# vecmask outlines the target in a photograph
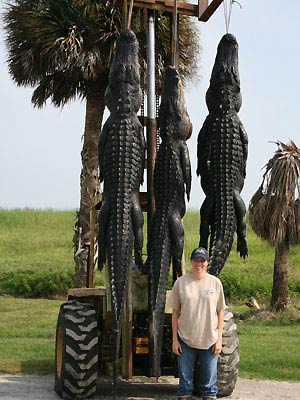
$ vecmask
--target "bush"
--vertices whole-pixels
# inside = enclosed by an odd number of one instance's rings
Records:
[[[295,279],[290,279],[289,282],[289,290],[291,295],[300,295],[300,281]]]
[[[252,296],[257,297],[261,297],[270,296],[272,289],[272,282],[267,280],[259,279],[253,274],[254,276],[243,273],[237,270],[228,270],[224,269],[221,274],[220,278],[223,284],[225,297],[227,299],[243,299]]]
[[[69,269],[63,272],[61,271],[31,271],[25,270],[11,271],[7,273],[3,273],[0,279],[0,293],[17,297],[23,297],[36,298],[43,297],[47,298],[66,294],[68,290],[72,285],[73,269]]]

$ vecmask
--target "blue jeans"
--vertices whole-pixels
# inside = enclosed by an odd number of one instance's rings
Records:
[[[179,384],[178,395],[191,395],[193,392],[193,385],[194,367],[196,355],[199,354],[200,374],[199,380],[200,386],[200,396],[209,396],[216,397],[218,390],[216,385],[217,377],[217,371],[218,355],[213,356],[211,348],[205,350],[192,348],[188,346],[179,338],[182,350],[182,353],[177,357],[178,361],[179,379]]]

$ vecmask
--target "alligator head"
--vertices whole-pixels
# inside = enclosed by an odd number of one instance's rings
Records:
[[[225,34],[222,38],[218,46],[217,53],[210,81],[210,86],[206,95],[206,102],[210,112],[222,111],[223,110],[227,111],[232,108],[236,112],[238,112],[241,106],[240,82],[238,66],[238,44],[234,35],[230,34]]]
[[[106,90],[105,97],[105,101],[107,106],[112,113],[124,111],[127,113],[131,111],[136,113],[140,107],[142,95],[140,87],[140,78],[138,56],[139,46],[135,33],[129,29],[123,30],[117,40],[116,47],[116,51],[113,63],[110,70],[109,80],[109,84]]]
[[[179,139],[186,140],[190,138],[192,131],[192,126],[186,108],[182,84],[179,74],[176,68],[172,66],[168,66],[165,70],[164,75],[160,109],[159,116],[160,114],[160,126],[162,139],[167,136],[172,135],[174,139]],[[179,124],[179,129],[173,129]]]

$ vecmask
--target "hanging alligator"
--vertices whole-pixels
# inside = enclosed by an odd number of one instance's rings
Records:
[[[134,241],[135,261],[139,268],[142,268],[143,216],[139,201],[139,187],[143,179],[145,156],[145,143],[142,126],[137,116],[137,112],[141,104],[142,94],[140,86],[140,79],[138,57],[138,42],[135,35],[131,30],[127,29],[121,33],[117,41],[115,54],[109,77],[109,83],[105,95],[105,102],[110,111],[110,115],[103,128],[99,138],[99,145],[98,149],[100,174],[100,181],[104,181],[103,201],[98,220],[99,227],[98,234],[99,255],[98,262],[99,268],[102,269],[107,257],[111,290],[113,321],[113,359],[114,389],[116,384],[117,362],[119,357],[121,326],[121,318],[122,306],[127,285],[128,270],[132,263],[132,249]]]
[[[189,201],[191,185],[191,170],[188,149],[185,141],[192,135],[192,125],[186,110],[181,82],[178,72],[174,67],[168,66],[164,72],[163,88],[159,113],[159,118],[161,142],[157,155],[154,172],[154,189],[156,209],[150,222],[150,231],[148,243],[148,257],[144,267],[150,274],[150,353],[152,369],[151,374],[157,378],[160,374],[160,365],[164,320],[164,315],[167,286],[171,260],[173,265],[173,281],[181,274],[181,263],[184,241],[184,230],[181,220],[185,213],[185,192]]]
[[[215,275],[220,273],[231,250],[235,230],[237,234],[237,250],[244,259],[248,254],[246,235],[246,224],[245,220],[246,208],[240,194],[243,187],[246,174],[246,167],[248,140],[246,132],[238,116],[242,101],[240,90],[240,83],[238,67],[238,44],[235,37],[230,34],[225,34],[219,43],[216,58],[211,77],[209,89],[206,94],[206,101],[209,113],[198,136],[198,147],[197,152],[198,160],[197,175],[201,177],[201,185],[205,193],[206,197],[201,207],[200,213],[201,217],[199,246],[208,248],[208,239],[210,234],[210,259],[209,272]]]

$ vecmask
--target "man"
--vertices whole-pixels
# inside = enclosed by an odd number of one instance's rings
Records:
[[[217,368],[218,356],[222,348],[222,336],[225,302],[221,281],[216,277],[207,272],[209,257],[208,251],[204,248],[200,247],[193,250],[191,257],[191,261],[192,271],[189,273],[177,279],[174,285],[167,305],[173,309],[172,318],[172,323],[173,339],[172,350],[178,357],[179,380],[178,399],[192,399],[193,385],[194,366],[196,355],[199,354],[200,372],[200,396],[204,399],[214,399],[217,395],[217,388],[216,384],[217,376]]]

